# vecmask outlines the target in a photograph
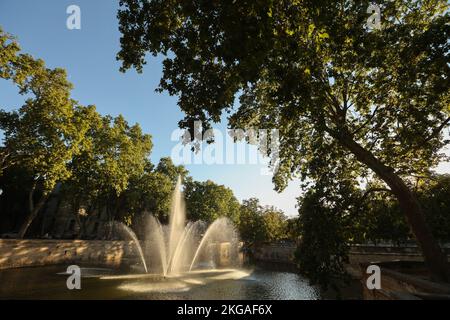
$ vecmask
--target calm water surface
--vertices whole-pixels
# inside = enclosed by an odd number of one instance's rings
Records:
[[[111,270],[98,268],[82,268],[81,290],[68,290],[66,284],[68,275],[64,274],[66,266],[48,266],[42,267],[12,269],[0,271],[0,299],[152,299],[210,299],[217,300],[228,299],[237,300],[256,299],[260,300],[269,299],[281,299],[285,300],[294,299],[320,299],[320,293],[318,289],[308,284],[306,279],[295,273],[261,270],[218,270],[206,272],[196,272],[178,277],[164,278],[154,275],[124,275]]]

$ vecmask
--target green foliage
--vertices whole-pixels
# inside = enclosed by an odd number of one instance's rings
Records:
[[[286,217],[282,211],[280,211],[274,207],[269,206],[264,208],[263,217],[263,221],[266,235],[265,238],[267,242],[276,242],[281,240],[286,239]]]
[[[10,114],[7,124],[3,126],[4,132],[4,149],[15,152],[11,157],[15,162],[19,162],[33,173],[35,181],[42,183],[45,193],[51,192],[57,182],[66,180],[71,174],[67,164],[75,154],[79,153],[79,145],[86,131],[78,126],[74,107],[76,102],[70,99],[71,84],[66,79],[66,72],[61,69],[46,69],[42,61],[29,60],[27,64],[32,65],[31,73],[24,82],[19,85],[21,93],[31,95],[17,112]],[[22,68],[27,69],[28,65]]]
[[[287,219],[285,228],[286,232],[286,237],[287,239],[296,243],[299,241],[300,233],[299,235],[300,225],[300,220],[298,216],[294,217],[292,217]]]
[[[96,119],[86,139],[90,140],[87,147],[80,158],[82,165],[81,170],[87,170],[79,174],[89,179],[98,186],[94,188],[102,192],[113,192],[118,196],[127,188],[130,178],[142,175],[152,146],[150,136],[142,133],[138,124],[130,127],[122,116],[113,119],[109,116],[101,118],[99,124]],[[77,170],[76,163],[76,158],[74,164],[74,169]]]
[[[355,242],[356,229],[354,225],[355,212],[359,209],[360,194],[354,183],[353,179],[348,179],[353,166],[337,166],[332,170],[323,173],[321,177],[303,196],[298,198],[299,204],[299,217],[297,222],[299,238],[299,242],[295,257],[300,271],[308,277],[312,283],[320,285],[324,290],[331,286],[335,291],[342,282],[349,279],[344,265],[348,262],[349,246]]]
[[[173,184],[175,185],[179,177],[183,180],[188,175],[188,171],[183,167],[185,166],[178,165],[180,166],[175,166],[172,161],[171,158],[167,157],[162,157],[164,158],[161,158],[155,170],[155,171],[165,175],[169,177]]]
[[[170,208],[172,194],[174,189],[174,185],[171,177],[156,171],[146,171],[143,175],[136,179],[131,181],[129,188],[126,192],[126,206],[130,217],[137,217],[143,213],[149,213],[154,215],[164,222],[168,221],[168,215]]]
[[[299,217],[292,221],[292,234],[299,236],[300,241],[296,254],[296,260],[300,270],[313,282],[325,287],[332,286],[336,289],[341,280],[349,279],[344,267],[348,259],[349,248],[352,244],[388,242],[395,244],[400,244],[412,239],[412,235],[398,204],[390,193],[383,189],[369,188],[363,192],[340,185],[332,189],[328,183],[326,189],[319,184],[299,199]],[[448,197],[450,182],[448,175],[443,175],[420,180],[416,192],[424,208],[426,218],[435,237],[440,241],[447,242],[450,238],[450,202]]]
[[[0,42],[1,50],[0,75],[3,79],[10,80],[17,86],[20,94],[28,96],[24,104],[16,111],[9,113],[2,110],[0,118],[0,127],[4,134],[4,144],[1,155],[2,170],[14,164],[24,167],[31,174],[33,182],[29,190],[29,214],[19,230],[19,236],[23,237],[31,223],[58,182],[63,182],[72,175],[68,165],[72,158],[80,152],[80,146],[88,127],[81,124],[76,111],[77,102],[70,98],[70,92],[73,85],[67,80],[65,70],[59,68],[51,69],[47,68],[42,60],[35,60],[31,56],[20,53],[20,48],[13,38],[5,33],[0,29]],[[34,194],[38,186],[41,192],[39,199],[35,204]]]
[[[299,225],[301,232],[301,237],[299,245],[295,253],[295,257],[300,271],[309,279],[312,284],[317,284],[326,291],[330,286],[337,291],[339,282],[348,279],[347,273],[345,269],[345,265],[348,261],[348,240],[349,236],[345,223],[346,217],[337,207],[330,204],[321,192],[321,191],[309,191],[303,198],[300,212]]]
[[[390,193],[380,192],[370,194],[364,201],[359,203],[358,209],[353,216],[355,235],[359,243],[369,242],[388,241],[395,243],[402,243],[412,239],[411,231],[402,214],[398,204]],[[418,179],[417,187],[415,191],[423,207],[426,220],[429,225],[434,236],[439,240],[443,242],[450,242],[450,198],[448,197],[450,190],[450,179],[448,175],[434,175],[430,177]]]
[[[229,217],[235,224],[239,223],[239,214],[240,204],[233,194],[232,190],[222,185],[219,185],[209,180],[203,182],[195,181],[191,179],[186,179],[184,183],[184,194],[186,202],[186,207],[188,219],[192,221],[201,220],[209,223],[220,217]]]
[[[440,159],[438,151],[443,145],[440,127],[448,123],[449,111],[448,72],[448,15],[445,11],[446,1],[433,1],[426,5],[419,1],[393,1],[381,5],[383,18],[381,31],[368,30],[364,25],[368,17],[366,11],[370,1],[349,2],[321,1],[283,1],[178,3],[170,1],[123,0],[118,14],[122,36],[118,59],[122,61],[124,70],[133,67],[141,72],[147,52],[166,55],[160,89],[179,96],[179,106],[187,115],[181,126],[189,126],[192,120],[219,121],[222,111],[232,109],[236,92],[242,92],[239,111],[231,118],[231,124],[238,127],[279,128],[282,135],[282,165],[276,184],[281,189],[294,172],[308,174],[311,163],[316,157],[311,140],[331,139],[346,130],[353,140],[370,149],[373,155],[402,174],[422,172]]]
[[[133,218],[134,222],[139,221],[135,219],[144,213],[147,214],[149,213],[154,215],[163,222],[167,222],[173,193],[178,177],[187,177],[188,172],[182,165],[178,166],[174,165],[171,159],[167,157],[162,157],[155,169],[149,160],[143,173],[132,178],[126,191],[124,196],[125,200],[125,206],[127,210],[126,214],[129,219]]]
[[[81,107],[77,110],[80,115],[80,125],[86,126],[87,130],[82,143],[80,153],[72,158],[69,167],[72,173],[71,177],[63,186],[64,193],[71,203],[75,215],[80,221],[87,218],[89,214],[79,218],[78,211],[81,206],[88,208],[89,212],[106,207],[108,212],[111,216],[118,215],[120,202],[125,192],[132,188],[131,183],[143,178],[145,168],[148,164],[148,159],[152,146],[151,137],[143,133],[138,124],[130,126],[121,115],[114,119],[108,116],[103,117],[98,114],[93,106]],[[129,216],[127,211],[123,216]]]
[[[264,207],[260,205],[259,200],[254,198],[243,201],[240,211],[240,218],[239,229],[242,240],[243,240],[249,244],[257,244],[267,242],[276,242],[280,240],[286,239],[287,235],[286,230],[287,223],[286,222],[286,217],[282,212],[275,208],[270,206]]]
[[[259,199],[254,198],[243,201],[241,208],[239,229],[240,235],[243,241],[250,244],[254,243],[258,243],[265,242],[265,233],[264,226],[261,214],[261,207],[259,203]]]
[[[368,198],[360,204],[353,216],[354,238],[357,243],[365,243],[391,242],[394,244],[401,244],[411,239],[412,235],[398,204],[390,194],[382,193],[377,193]]]
[[[424,208],[427,220],[435,237],[444,242],[449,242],[450,240],[450,175],[447,175],[436,176],[436,180],[427,180],[420,189],[419,192],[419,198]]]

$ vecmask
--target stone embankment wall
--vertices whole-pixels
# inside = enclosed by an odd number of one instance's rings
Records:
[[[251,252],[252,258],[257,261],[273,263],[294,264],[293,259],[296,246],[291,244],[282,245],[276,244],[265,244],[252,248]]]
[[[390,245],[355,245],[350,248],[349,257],[351,266],[352,265],[359,269],[359,265],[362,264],[372,262],[386,262],[398,260],[405,261],[423,262],[423,257],[418,247],[413,245],[396,246]],[[293,263],[294,254],[296,246],[292,244],[264,244],[252,249],[253,258],[257,261],[279,263]],[[442,247],[450,259],[450,244],[445,244]]]
[[[82,240],[30,240],[0,239],[0,269],[31,266],[37,266],[59,264],[82,263],[113,267],[119,267],[124,259],[133,258],[135,257],[134,247],[132,242],[124,241],[100,241],[92,240],[88,241]]]
[[[31,266],[38,266],[62,264],[81,264],[101,266],[117,268],[123,265],[128,266],[132,263],[136,262],[140,263],[139,255],[133,241],[79,240],[32,240],[0,239],[0,269],[4,269]],[[218,247],[218,254],[215,258],[217,266],[224,267],[242,265],[243,259],[243,255],[240,249],[243,243],[239,244],[238,252],[233,251],[233,247],[228,242],[212,244]]]

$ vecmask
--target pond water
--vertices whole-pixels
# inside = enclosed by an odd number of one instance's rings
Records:
[[[67,266],[47,266],[40,267],[0,270],[0,299],[148,299],[152,300],[171,299],[205,299],[218,300],[227,299],[238,300],[255,299],[259,300],[272,299],[293,300],[320,299],[320,290],[308,284],[308,280],[295,273],[264,270],[260,269],[221,269],[193,272],[179,276],[164,277],[148,274],[123,274],[114,270],[98,268],[82,268],[81,290],[68,290],[66,283],[68,276],[65,272]]]

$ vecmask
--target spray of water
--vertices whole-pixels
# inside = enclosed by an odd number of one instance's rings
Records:
[[[173,194],[168,227],[162,226],[157,218],[148,214],[142,221],[144,231],[140,238],[145,245],[143,250],[139,242],[135,233],[129,228],[121,223],[122,228],[135,243],[145,270],[148,272],[146,260],[152,264],[153,271],[158,272],[165,276],[178,274],[194,270],[196,266],[202,262],[207,262],[211,267],[211,263],[218,254],[220,244],[227,243],[231,248],[230,252],[237,255],[239,242],[237,233],[231,221],[227,218],[223,217],[216,220],[206,229],[206,224],[202,222],[190,222],[186,224],[186,213],[183,195],[181,189],[181,180],[179,177]],[[155,266],[155,261],[160,261],[159,266]]]
[[[208,249],[213,245],[219,243],[230,243],[234,249],[237,247],[238,241],[238,237],[234,227],[231,221],[227,217],[223,217],[214,221],[209,227],[203,237],[195,253],[191,263],[189,267],[189,272],[193,269],[201,254],[205,254],[212,253]],[[211,255],[208,260],[211,260]]]
[[[168,267],[167,258],[166,242],[163,227],[157,218],[149,214],[147,214],[143,223],[145,224],[145,233],[144,238],[147,245],[145,249],[146,256],[150,257],[155,261],[158,256],[159,258],[161,273],[166,276]]]
[[[121,230],[128,236],[131,238],[138,251],[140,257],[144,268],[146,273],[148,273],[147,265],[145,259],[143,251],[139,241],[137,238],[135,233],[127,226],[122,223],[115,223],[115,226]]]

